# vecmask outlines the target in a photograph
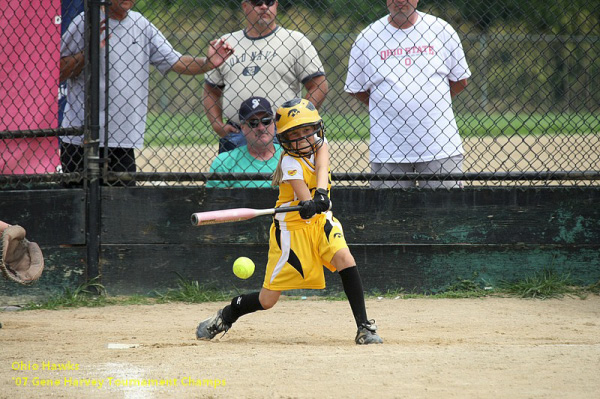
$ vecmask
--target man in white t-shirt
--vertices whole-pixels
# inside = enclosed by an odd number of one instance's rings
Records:
[[[328,91],[328,87],[323,66],[313,45],[302,33],[282,28],[276,22],[278,0],[242,0],[241,6],[245,16],[245,29],[222,36],[235,50],[235,55],[230,58],[221,66],[206,74],[203,98],[204,109],[213,129],[220,138],[219,152],[227,151],[245,144],[245,138],[239,127],[238,110],[245,99],[254,96],[259,96],[268,100],[276,110],[281,104],[290,99],[302,97],[302,89],[306,90],[305,98],[319,108],[323,102]]]
[[[457,33],[448,23],[434,16],[416,11],[418,0],[386,0],[390,14],[371,24],[359,34],[351,50],[345,90],[368,106],[370,115],[370,157],[373,174],[401,174],[409,172],[428,173],[462,173],[463,148],[452,108],[451,98],[463,91],[471,74]],[[420,187],[437,188],[462,187],[462,182],[445,180],[418,181]],[[372,181],[372,187],[410,187],[416,184],[410,181]]]
[[[109,62],[108,113],[109,117],[108,152],[104,155],[105,89],[105,56],[100,56],[100,130],[101,158],[106,158],[109,165],[109,170],[117,172],[136,172],[134,149],[143,147],[147,112],[150,65],[155,66],[163,75],[172,70],[180,74],[195,75],[204,73],[222,64],[234,52],[229,44],[220,40],[214,40],[210,44],[206,58],[183,55],[175,50],[159,30],[141,14],[131,10],[136,0],[113,0],[107,11],[108,18],[102,13],[102,32],[109,26]],[[74,18],[61,40],[60,81],[67,81],[68,92],[62,127],[78,127],[84,125],[85,92],[84,59],[84,14],[82,13]],[[61,137],[61,161],[64,172],[83,171],[83,137]],[[104,49],[106,42],[105,38],[100,45]]]

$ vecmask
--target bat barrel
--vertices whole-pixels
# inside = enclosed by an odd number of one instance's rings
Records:
[[[265,209],[261,209],[239,208],[195,213],[191,215],[191,222],[193,226],[198,226],[221,223],[235,222],[250,219],[258,216],[271,215],[275,213],[297,211],[301,209],[300,205],[293,207],[288,207]]]
[[[247,208],[237,208],[233,209],[221,210],[193,213],[192,217],[192,224],[195,226],[223,223],[234,222],[249,219],[264,214],[265,211]]]

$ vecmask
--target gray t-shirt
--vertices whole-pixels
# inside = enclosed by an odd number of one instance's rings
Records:
[[[315,77],[324,75],[324,70],[316,50],[308,38],[299,32],[277,27],[275,31],[266,36],[258,38],[249,38],[243,30],[231,33],[222,37],[234,48],[235,52],[223,65],[209,72],[205,76],[206,83],[223,89],[222,107],[224,120],[232,120],[239,123],[238,111],[242,101],[253,96],[259,96],[268,99],[275,111],[283,102],[298,97],[302,97],[303,84]]]
[[[181,56],[172,46],[155,26],[138,12],[130,11],[123,21],[109,19],[109,44],[110,48],[109,61],[109,147],[142,148],[147,114],[149,69],[152,64],[162,73],[166,74]],[[62,123],[63,127],[84,126],[84,72],[77,77],[67,81],[67,102]],[[84,17],[83,13],[75,17],[61,39],[61,58],[84,50]],[[105,66],[104,49],[101,49],[100,108],[100,143],[104,144],[105,98]],[[81,145],[83,137],[62,137],[63,142]]]

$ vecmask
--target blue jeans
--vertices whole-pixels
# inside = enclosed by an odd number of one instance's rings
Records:
[[[236,132],[229,133],[224,137],[219,139],[219,148],[218,153],[226,152],[234,149],[241,146],[246,145],[246,139],[244,135],[240,130]]]
[[[219,148],[218,153],[226,152],[247,144],[246,138],[242,132],[238,131],[239,132],[233,132],[228,134],[224,137],[219,139]],[[274,143],[278,144],[277,136],[274,137]]]

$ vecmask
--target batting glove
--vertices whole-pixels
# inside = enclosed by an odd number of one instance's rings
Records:
[[[312,200],[308,200],[306,201],[302,201],[298,204],[303,207],[300,209],[299,213],[302,219],[309,219],[313,217],[317,212],[315,202]]]
[[[328,190],[322,188],[318,188],[314,194],[313,200],[315,204],[316,209],[316,213],[320,213],[325,212],[331,209],[331,202],[328,196]]]

